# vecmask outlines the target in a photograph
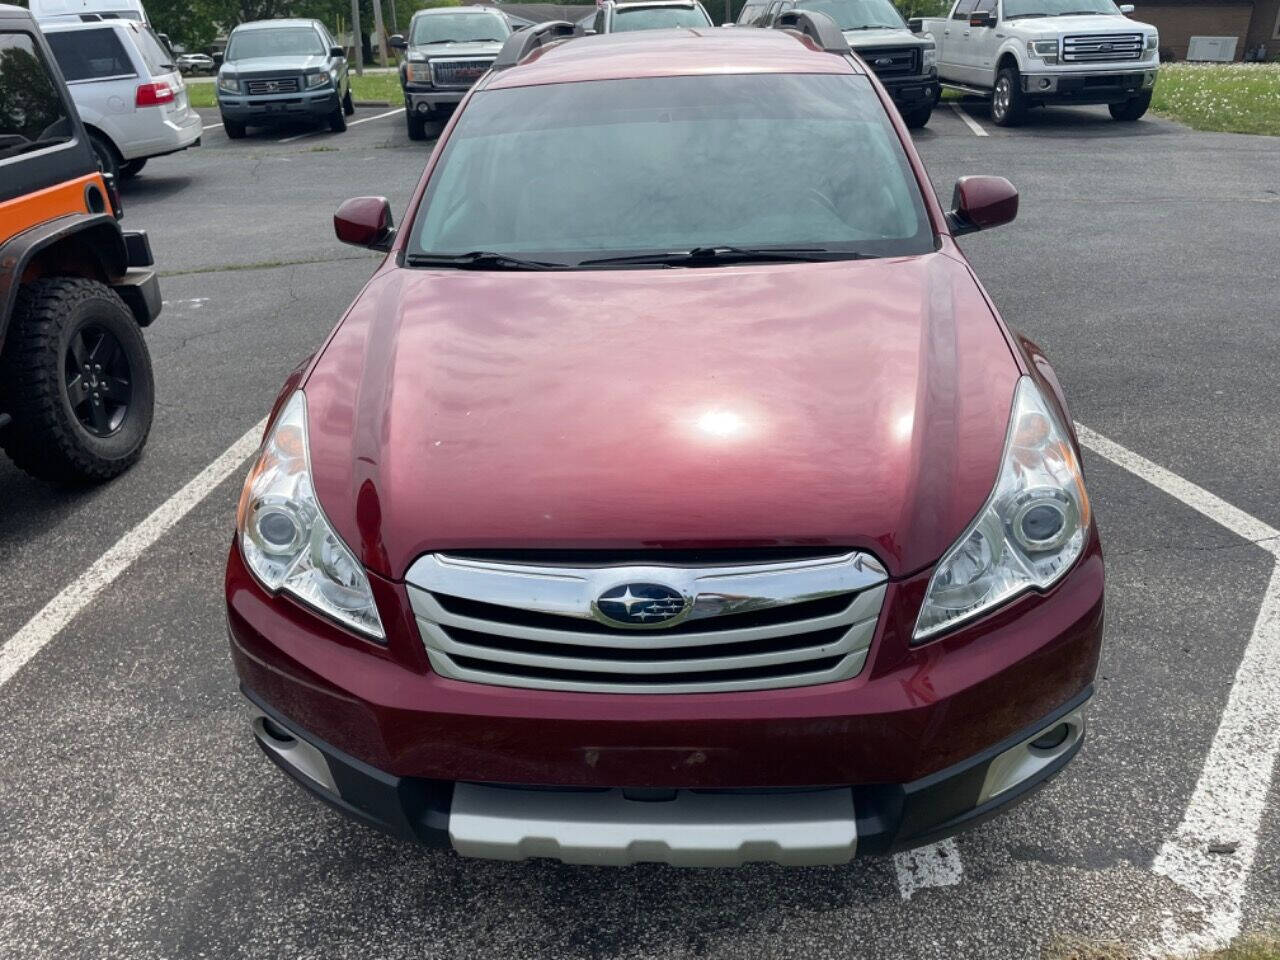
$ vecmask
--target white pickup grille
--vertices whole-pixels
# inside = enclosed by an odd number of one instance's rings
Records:
[[[678,566],[659,563],[568,566],[468,559],[435,554],[418,559],[407,574],[409,595],[432,668],[443,676],[466,681],[523,688],[622,693],[678,693],[759,690],[831,682],[856,676],[864,665],[884,597],[887,574],[875,559],[860,552],[836,556],[727,566]],[[686,612],[668,628],[651,624],[618,628],[592,611],[601,596],[626,584],[667,584],[685,598]]]
[[[1103,62],[1134,61],[1142,58],[1144,39],[1142,34],[1117,34],[1115,35],[1082,35],[1066,37],[1063,42],[1063,62]]]

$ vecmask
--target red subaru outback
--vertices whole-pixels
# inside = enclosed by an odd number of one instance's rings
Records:
[[[1020,798],[1064,767],[1079,749],[1103,630],[1103,564],[1069,414],[1046,359],[1002,322],[955,242],[957,235],[1013,219],[1018,195],[1004,179],[963,178],[950,213],[940,207],[893,102],[824,16],[795,13],[781,31],[678,30],[564,39],[567,23],[516,33],[443,133],[399,232],[383,199],[350,200],[335,217],[339,237],[388,255],[318,354],[284,386],[242,497],[225,583],[233,659],[265,754],[322,800],[370,825],[476,856],[598,863],[832,863],[938,839]]]

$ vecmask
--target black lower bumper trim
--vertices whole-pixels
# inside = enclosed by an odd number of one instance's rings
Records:
[[[982,804],[979,799],[989,764],[998,756],[1080,708],[1092,696],[1092,685],[1050,715],[975,756],[932,775],[907,784],[861,785],[852,787],[858,832],[856,853],[863,855],[885,854],[931,843],[972,827],[1031,795],[1069,763],[1083,744],[1083,736],[1071,748],[1033,776]],[[242,693],[269,718],[304,739],[324,755],[338,791],[337,795],[299,773],[264,746],[262,752],[301,785],[332,808],[364,824],[401,838],[437,847],[449,846],[448,822],[453,790],[453,782],[391,775],[369,765],[310,735],[242,685]]]

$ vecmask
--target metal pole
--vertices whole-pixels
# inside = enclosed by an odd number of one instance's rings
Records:
[[[398,33],[399,31],[395,0],[391,0],[391,9],[392,31],[394,33]]]
[[[380,63],[383,68],[387,67],[388,61],[385,30],[383,21],[381,0],[373,0],[373,6],[375,18],[375,30],[377,38]]]
[[[360,20],[359,0],[352,0],[352,22],[353,44],[355,49],[356,67],[357,76],[362,76],[364,67]]]

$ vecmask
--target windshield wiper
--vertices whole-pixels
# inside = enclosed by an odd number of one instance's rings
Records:
[[[528,271],[567,269],[569,264],[525,259],[487,251],[474,251],[459,255],[437,254],[410,254],[405,258],[409,266],[435,266],[465,269]]]
[[[469,43],[474,42],[503,42],[496,38],[485,37],[483,38],[471,38],[467,40],[458,42],[465,42]]]
[[[868,30],[889,29],[896,29],[898,25],[880,24],[868,24],[854,27],[843,28],[844,32],[864,31]]]
[[[729,246],[702,246],[688,250],[649,254],[637,254],[604,258],[587,259],[579,262],[577,266],[642,265],[647,264],[673,266],[704,265],[750,262],[817,262],[838,259],[862,259],[868,255],[816,247],[747,248]]]
[[[1013,15],[1006,14],[1006,19],[1011,20],[1028,18],[1045,17],[1049,15],[1045,13],[1033,12]]]
[[[434,39],[436,40],[424,41],[413,45],[430,45],[463,42],[453,39]]]

